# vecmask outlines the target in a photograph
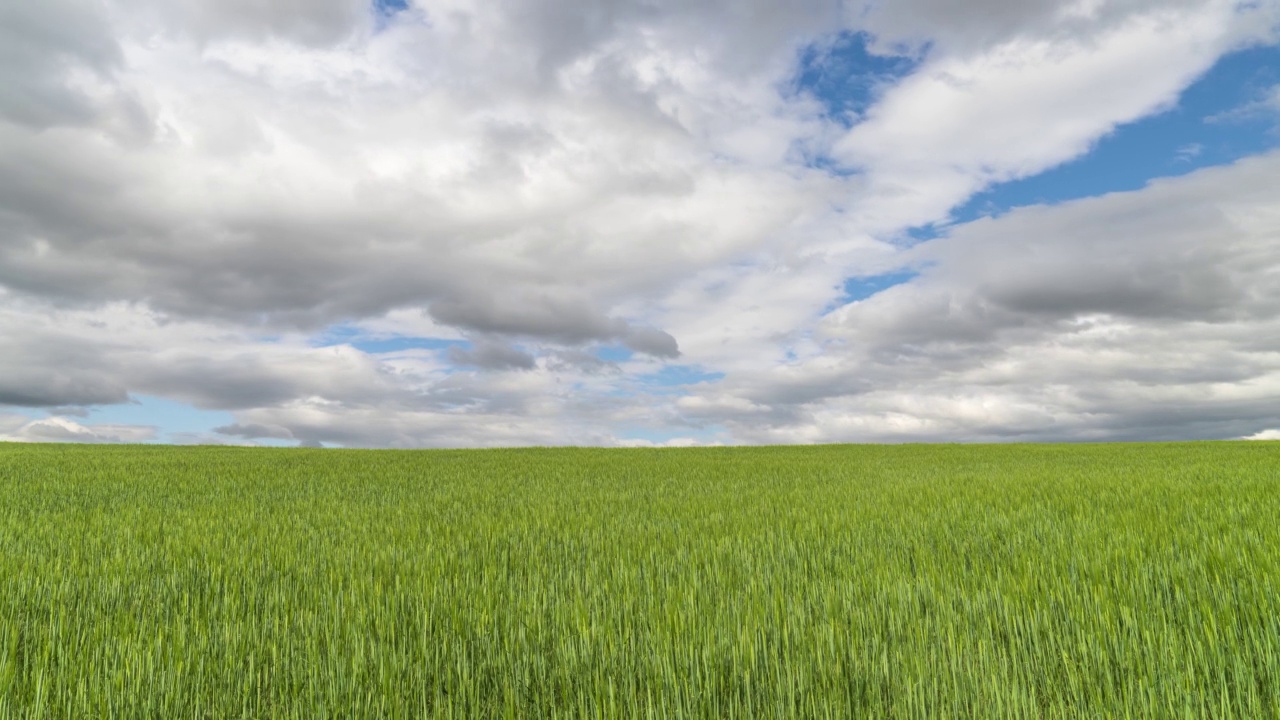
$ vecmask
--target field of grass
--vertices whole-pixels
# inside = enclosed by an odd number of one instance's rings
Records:
[[[523,450],[418,452],[30,445],[0,445],[0,718],[815,717],[1280,717],[1280,443],[1194,443],[1137,445],[886,446],[675,450]]]

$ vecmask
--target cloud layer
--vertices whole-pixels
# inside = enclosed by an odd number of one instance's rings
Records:
[[[1238,437],[1278,427],[1276,362],[1278,198],[1269,187],[1280,166],[1274,153],[1123,193],[954,225],[949,213],[980,190],[1078,158],[1118,126],[1162,110],[1227,52],[1277,40],[1278,4],[1204,0],[969,3],[959,16],[952,3],[720,2],[517,0],[420,4],[389,16],[364,2],[43,2],[0,13],[0,406],[52,412],[51,417],[0,416],[0,438],[146,441],[155,429],[114,427],[69,414],[146,394],[235,415],[211,437],[372,446],[838,441],[928,439]],[[795,78],[803,55],[853,36],[875,52],[905,56],[904,75],[878,84],[864,114],[843,117]],[[911,270],[915,279],[862,300],[844,296],[845,280]],[[941,237],[916,245],[907,230],[929,224],[948,227]]]

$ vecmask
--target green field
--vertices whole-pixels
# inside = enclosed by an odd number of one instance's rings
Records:
[[[1192,443],[1134,445],[878,446],[663,450],[366,451],[0,444],[0,718],[832,717],[1280,717],[1280,443]]]

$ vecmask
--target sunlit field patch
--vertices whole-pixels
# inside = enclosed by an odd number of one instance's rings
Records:
[[[281,449],[0,445],[0,717],[308,718],[661,717],[1277,717],[1280,712],[1280,443],[952,446],[860,446],[663,450],[360,451]]]

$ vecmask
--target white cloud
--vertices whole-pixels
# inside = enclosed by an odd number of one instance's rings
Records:
[[[1185,86],[1240,40],[1243,20],[1231,3],[1221,2],[1136,14],[1088,36],[1021,36],[968,54],[938,58],[898,85],[835,148],[838,159],[867,171],[872,190],[862,209],[867,227],[880,233],[937,220],[973,193],[993,183],[1032,175],[1086,152],[1093,143],[1117,126],[1171,105]]]
[[[1204,150],[1204,146],[1199,143],[1192,143],[1179,147],[1176,152],[1174,160],[1177,162],[1188,162],[1200,156]]]
[[[1280,84],[1276,84],[1259,93],[1256,98],[1236,107],[1217,113],[1206,118],[1206,122],[1213,123],[1236,123],[1261,118],[1274,118],[1280,121]]]
[[[130,443],[146,442],[155,438],[157,432],[156,427],[113,424],[84,424],[66,417],[56,416],[36,420],[32,420],[17,424],[12,416],[0,417],[0,441],[21,442]]]
[[[1280,429],[1267,429],[1251,435],[1241,438],[1247,440],[1280,440]]]
[[[887,92],[865,119],[834,144],[835,157],[862,170],[831,203],[842,212],[797,223],[791,233],[778,233],[774,252],[753,263],[704,270],[666,299],[667,319],[658,322],[678,339],[690,358],[725,368],[779,363],[789,352],[806,352],[805,336],[816,316],[838,296],[839,283],[850,275],[901,268],[913,260],[886,244],[909,227],[947,220],[950,209],[992,183],[1029,176],[1080,154],[1119,125],[1168,106],[1185,86],[1225,51],[1249,40],[1269,7],[1254,8],[1256,15],[1240,15],[1231,3],[1130,4],[1081,26],[1035,30],[1043,18],[992,43],[938,50],[915,73]],[[921,2],[926,17],[946,9]]]
[[[633,439],[623,440],[617,444],[621,447],[644,448],[658,448],[662,447],[673,448],[704,447],[717,447],[723,444],[718,442],[705,442],[697,438],[685,437],[676,437],[659,442],[643,439]]]

